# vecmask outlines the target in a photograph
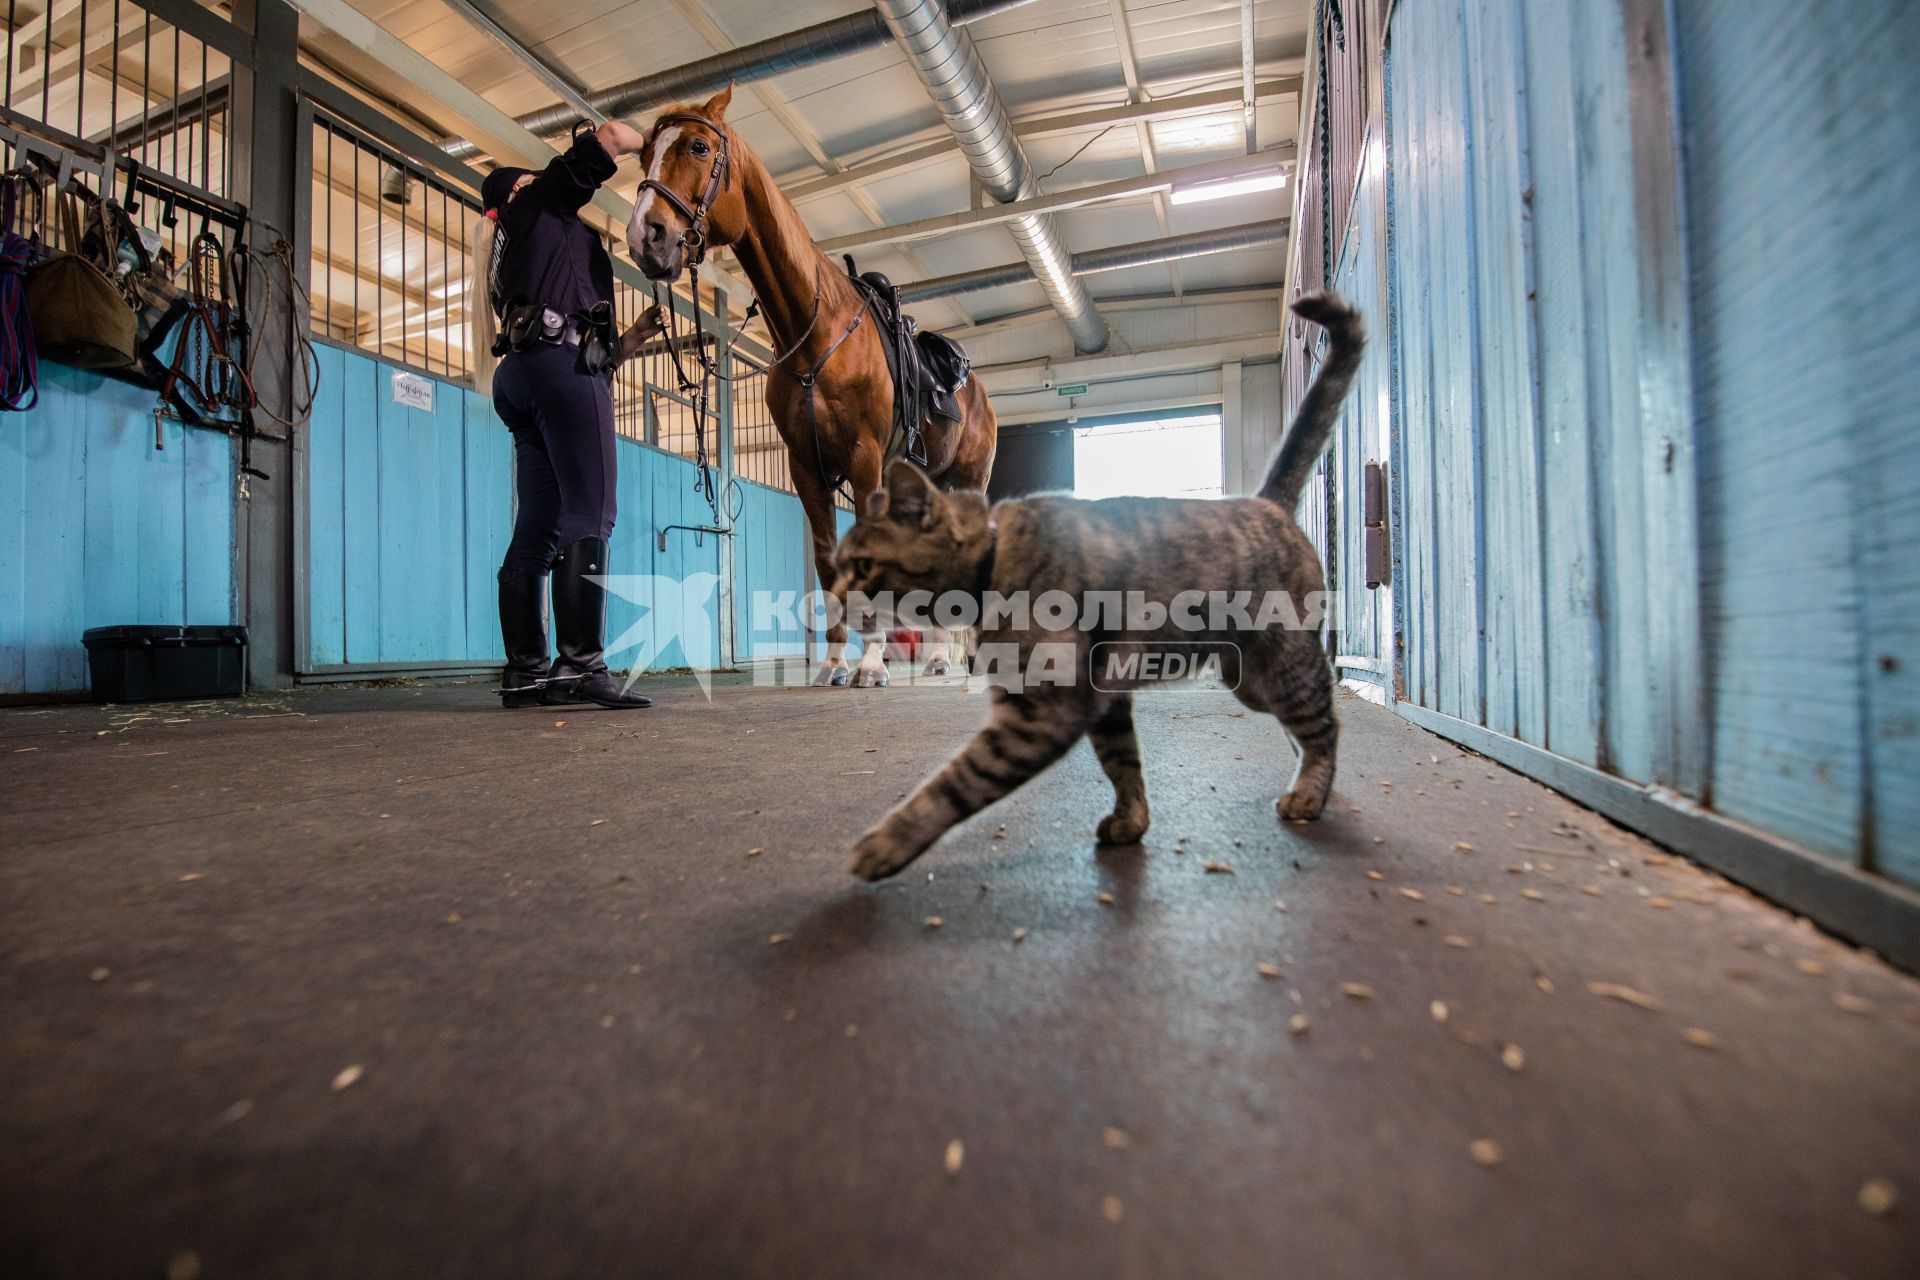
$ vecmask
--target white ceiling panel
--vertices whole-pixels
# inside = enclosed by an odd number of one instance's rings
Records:
[[[1109,0],[1034,0],[968,28],[1013,119],[1129,102],[1123,47],[1130,45],[1145,96],[1155,98],[1240,83],[1240,7],[1236,0],[1123,0],[1124,32]],[[737,88],[729,120],[772,172],[791,184],[926,144],[952,141],[902,52],[890,43]],[[712,56],[718,38],[744,45],[868,9],[867,0],[804,0],[772,6],[763,0],[487,0],[502,25],[589,93]],[[554,95],[509,52],[438,0],[351,0],[362,11],[502,109],[517,115],[552,106]],[[964,210],[970,197],[969,172],[956,148],[937,157],[807,199],[800,206],[812,232],[823,239]],[[1080,251],[1285,216],[1293,193],[1283,190],[1172,208],[1164,231],[1153,201],[1143,199],[1062,211],[1056,219],[1070,250]],[[1026,149],[1047,193],[1144,174],[1139,126],[1127,124],[1026,140]],[[1017,262],[1018,251],[1004,227],[995,225],[863,250],[861,266],[885,271],[900,282]],[[1246,141],[1237,105],[1207,115],[1154,122],[1150,134],[1162,172],[1241,153]],[[1261,79],[1297,73],[1315,0],[1256,0],[1256,53]],[[1176,269],[1185,291],[1279,283],[1285,250],[1275,247],[1184,261]],[[915,307],[929,322],[952,323],[1045,307],[1039,286],[1025,283]],[[1095,297],[1172,294],[1176,270],[1160,265],[1087,277]],[[1257,119],[1261,147],[1293,142],[1300,103],[1290,97],[1261,105]],[[373,83],[376,92],[452,134],[460,127],[442,107],[413,101],[403,85]],[[311,49],[346,64],[351,51],[316,34]],[[616,185],[630,195],[639,177],[628,165]]]

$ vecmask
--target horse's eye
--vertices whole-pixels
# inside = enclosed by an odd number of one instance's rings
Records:
[[[704,158],[710,153],[710,146],[703,140],[695,139],[690,142],[689,147],[691,154],[698,158]]]

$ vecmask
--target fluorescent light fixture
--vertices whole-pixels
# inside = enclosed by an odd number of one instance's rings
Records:
[[[1275,169],[1264,173],[1207,182],[1185,187],[1175,186],[1170,197],[1172,203],[1178,205],[1193,203],[1277,189],[1285,185],[1286,175],[1283,170]]]

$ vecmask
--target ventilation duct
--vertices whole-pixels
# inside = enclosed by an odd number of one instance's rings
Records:
[[[1032,168],[970,36],[951,23],[941,0],[877,0],[877,7],[935,103],[988,196],[1003,204],[1039,195]],[[1077,350],[1087,355],[1105,349],[1110,333],[1081,282],[1074,277],[1071,260],[1050,214],[1022,214],[1006,223],[1028,267],[1071,333]]]

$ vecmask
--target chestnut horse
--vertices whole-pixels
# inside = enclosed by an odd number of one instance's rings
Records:
[[[850,278],[817,247],[793,204],[782,194],[761,161],[725,122],[732,86],[699,107],[671,106],[658,115],[640,158],[645,173],[628,230],[629,253],[648,280],[672,281],[715,246],[732,246],[753,289],[778,353],[767,376],[767,405],[787,449],[791,478],[809,521],[819,585],[823,591],[834,581],[835,490],[842,481],[849,483],[857,511],[880,486],[893,435],[894,389],[876,316]],[[933,417],[923,424],[927,473],[945,488],[985,489],[996,447],[998,425],[982,385],[971,373],[957,397],[964,415],[958,425]],[[846,685],[846,625],[838,621],[828,630],[828,652],[815,684]],[[854,685],[865,688],[887,684],[882,637],[868,634]],[[942,675],[963,659],[944,633],[935,632],[927,674]]]

